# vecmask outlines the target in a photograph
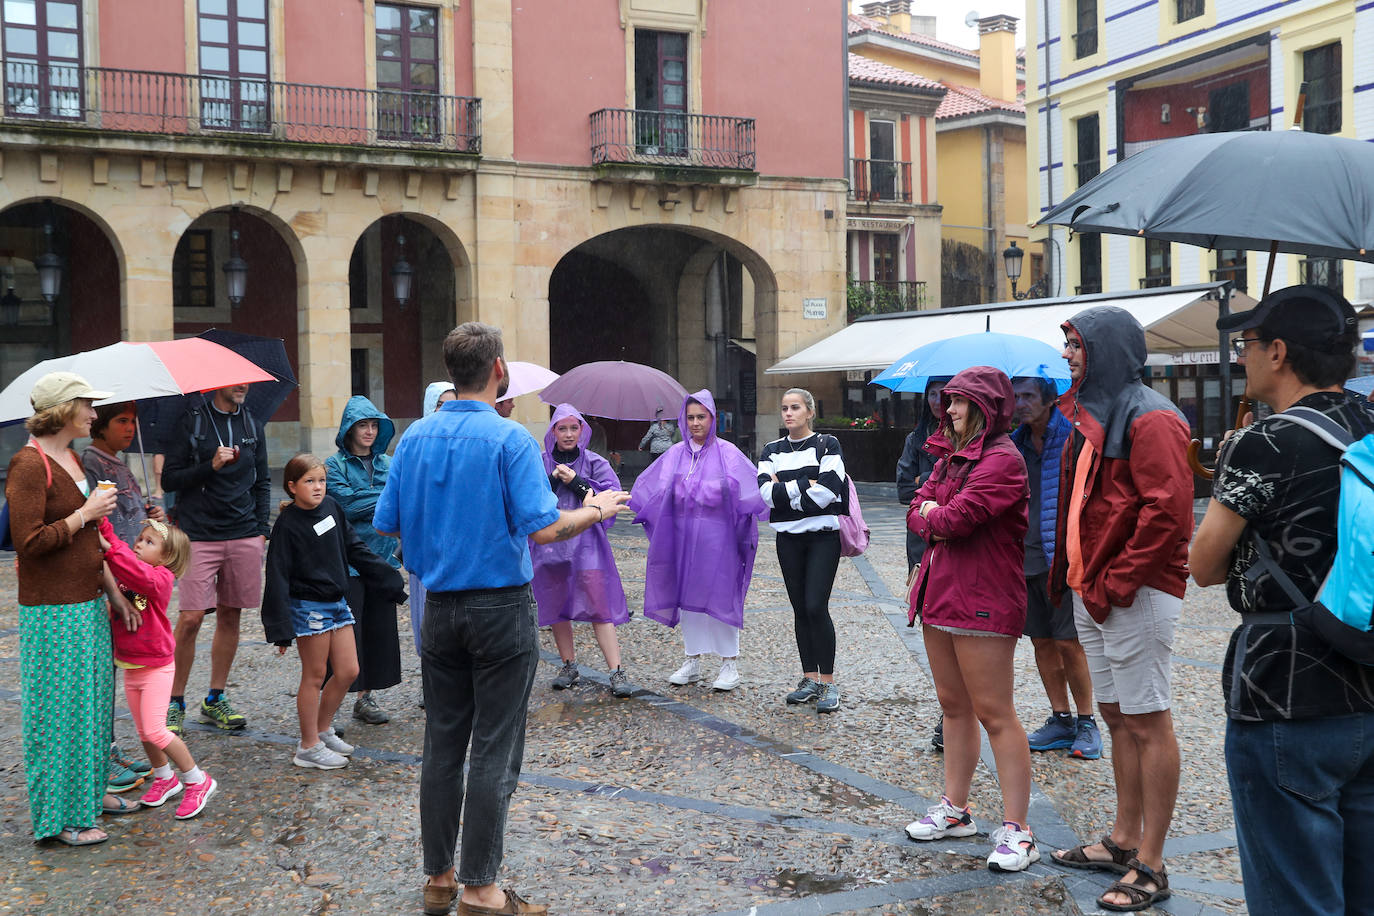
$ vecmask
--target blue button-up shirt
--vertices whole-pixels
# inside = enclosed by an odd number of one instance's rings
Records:
[[[376,507],[374,526],[378,531],[401,534],[405,565],[431,591],[456,591],[507,587],[530,582],[533,572],[527,536],[559,519],[557,501],[549,485],[537,442],[522,426],[500,417],[491,406],[481,401],[454,400],[408,427],[397,446],[386,483]]]

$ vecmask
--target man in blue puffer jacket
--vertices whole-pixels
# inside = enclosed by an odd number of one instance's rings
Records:
[[[1055,407],[1057,396],[1053,382],[1043,378],[1018,378],[1012,383],[1016,398],[1016,419],[1021,425],[1010,435],[1026,461],[1030,487],[1029,526],[1025,541],[1025,572],[1028,602],[1024,635],[1032,639],[1038,670],[1053,712],[1043,726],[1028,736],[1031,751],[1069,749],[1070,756],[1087,760],[1101,757],[1101,736],[1093,717],[1091,679],[1084,651],[1078,639],[1070,596],[1055,607],[1048,595],[1048,578],[1055,547],[1062,451],[1073,427]],[[1070,691],[1078,712],[1076,720],[1069,708]]]

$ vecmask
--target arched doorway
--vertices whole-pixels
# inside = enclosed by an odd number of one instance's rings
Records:
[[[121,340],[121,257],[107,231],[86,213],[55,200],[35,200],[17,204],[0,212],[0,388],[34,364],[59,355],[97,348]],[[50,304],[42,294],[37,263],[45,255],[55,255],[59,269],[56,296]],[[20,425],[0,429],[0,453],[8,454],[22,445],[26,435]]]
[[[688,390],[710,388],[716,397],[721,435],[750,452],[756,443],[758,349],[761,342],[767,354],[775,348],[776,282],[767,264],[754,251],[725,236],[687,227],[644,226],[620,229],[590,239],[566,254],[553,269],[549,286],[549,367],[558,373],[590,361],[622,359],[650,364],[677,378]],[[609,444],[631,462],[645,424],[606,422]]]
[[[395,420],[415,419],[419,415],[423,393],[428,382],[445,378],[441,342],[458,321],[467,319],[468,275],[465,251],[448,229],[424,216],[402,213],[385,216],[370,225],[356,241],[349,263],[351,394],[364,394]],[[398,284],[398,264],[409,266],[408,281]],[[404,304],[398,297],[398,285],[409,286]]]

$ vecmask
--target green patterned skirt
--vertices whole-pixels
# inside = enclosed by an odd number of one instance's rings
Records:
[[[22,673],[23,739],[29,802],[34,836],[39,839],[56,835],[66,826],[85,828],[98,824],[108,778],[113,680],[110,625],[106,599],[102,596],[88,602],[67,605],[19,606],[20,654]]]

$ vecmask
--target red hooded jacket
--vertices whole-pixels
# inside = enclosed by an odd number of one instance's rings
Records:
[[[986,419],[985,430],[955,453],[948,419],[926,440],[925,449],[940,458],[932,473],[916,494],[907,515],[908,528],[929,543],[912,590],[909,623],[919,614],[925,624],[957,627],[1019,637],[1024,629],[1027,596],[1024,564],[1029,488],[1024,459],[1009,437],[1015,400],[1008,376],[992,367],[975,367],[957,374],[944,389],[943,404],[947,409],[953,396],[961,396],[976,404]],[[920,505],[930,499],[940,504],[923,518],[919,513]]]

